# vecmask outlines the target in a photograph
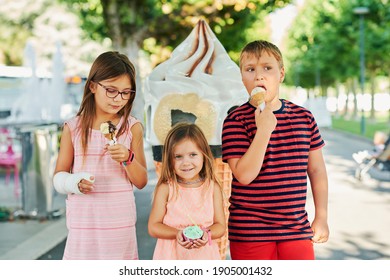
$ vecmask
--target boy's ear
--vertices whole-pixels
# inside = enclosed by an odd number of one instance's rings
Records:
[[[280,82],[281,84],[284,80],[285,76],[285,69],[283,66],[280,70],[280,74],[281,74],[280,78]]]

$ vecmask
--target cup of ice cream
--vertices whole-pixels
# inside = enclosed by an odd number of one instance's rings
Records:
[[[183,231],[183,238],[187,241],[194,241],[194,240],[202,238],[202,237],[204,233],[202,229],[198,226],[194,225],[195,226],[190,226],[186,227]]]

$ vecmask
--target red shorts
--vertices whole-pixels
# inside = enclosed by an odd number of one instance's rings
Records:
[[[232,260],[315,260],[313,245],[311,240],[293,240],[291,241],[269,242],[230,242],[230,252]]]

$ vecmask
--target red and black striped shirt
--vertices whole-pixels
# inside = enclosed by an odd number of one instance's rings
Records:
[[[282,99],[282,107],[274,113],[277,119],[277,125],[270,138],[261,170],[256,178],[248,185],[240,184],[233,175],[232,185],[230,213],[228,226],[229,230],[229,240],[238,242],[277,241],[308,239],[312,238],[312,232],[305,207],[307,191],[307,171],[309,151],[321,148],[324,144],[313,116],[309,110]],[[222,158],[225,162],[231,158],[239,158],[243,156],[252,142],[257,130],[254,115],[256,108],[246,102],[225,117],[222,134]]]

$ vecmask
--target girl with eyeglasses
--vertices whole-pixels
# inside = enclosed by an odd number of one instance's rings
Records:
[[[133,191],[134,187],[141,189],[147,184],[147,171],[143,143],[143,128],[141,122],[131,115],[131,111],[136,92],[135,69],[133,65],[125,55],[109,51],[98,56],[92,65],[85,87],[80,109],[75,117],[65,122],[62,133],[59,154],[56,165],[53,181],[55,189],[60,193],[67,194],[66,207],[68,235],[63,259],[95,260],[100,259],[138,259],[138,255],[136,235],[136,205]],[[109,142],[105,136],[100,130],[101,124],[108,122],[114,126],[115,136],[115,142]]]

